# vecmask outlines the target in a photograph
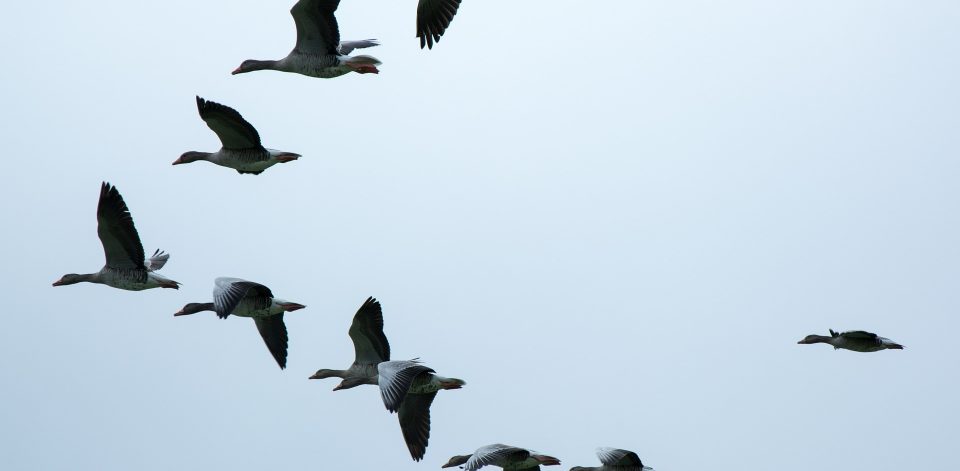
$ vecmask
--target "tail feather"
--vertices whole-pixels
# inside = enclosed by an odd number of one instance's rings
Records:
[[[446,378],[441,381],[440,385],[442,389],[459,389],[466,385],[465,381],[455,378]]]
[[[382,63],[379,60],[371,56],[365,55],[357,55],[359,56],[348,57],[344,62],[344,64],[355,72],[362,74],[371,73],[376,74],[380,72],[376,67]]]
[[[559,459],[551,456],[543,455],[533,455],[533,457],[543,465],[547,466],[554,465],[560,465],[561,463]]]
[[[347,62],[351,64],[364,65],[380,65],[383,63],[373,56],[365,55],[360,55],[356,56],[353,56],[347,59]]]

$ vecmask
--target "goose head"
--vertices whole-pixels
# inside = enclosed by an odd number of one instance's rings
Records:
[[[171,164],[174,165],[190,163],[200,160],[207,160],[211,154],[206,152],[188,151],[183,154],[176,160]]]
[[[339,377],[338,372],[334,370],[328,369],[320,369],[313,375],[308,378],[311,379],[323,379],[333,377]]]
[[[363,384],[367,384],[366,378],[360,377],[347,377],[342,380],[338,385],[333,388],[333,391],[336,391],[344,389],[348,389],[356,387]]]
[[[812,334],[807,336],[803,339],[797,342],[799,344],[808,344],[823,343],[827,343],[827,338],[823,336],[819,335]]]
[[[456,466],[460,466],[466,463],[472,455],[457,455],[450,458],[447,463],[441,466],[441,468],[448,468]]]
[[[251,60],[253,59],[243,61],[240,66],[231,72],[232,75],[267,69],[275,69],[277,61],[265,60]]]
[[[188,303],[179,311],[174,314],[174,316],[178,316],[194,314],[199,312],[206,311],[213,311],[214,309],[213,303]]]
[[[51,285],[55,287],[74,284],[85,281],[88,281],[90,275],[72,274],[65,274],[58,280]]]

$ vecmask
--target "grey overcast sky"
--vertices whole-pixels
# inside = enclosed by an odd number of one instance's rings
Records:
[[[288,2],[171,0],[160,2],[8,2],[0,19],[3,66],[0,123],[6,158],[2,195],[5,314],[0,336],[0,468],[9,470],[436,469],[450,457],[496,441],[528,447],[563,459],[562,468],[596,464],[595,446],[633,449],[657,471],[732,470],[954,470],[960,416],[957,343],[960,215],[960,2],[950,1],[673,1],[467,0],[435,50],[422,52],[414,35],[416,0],[344,0],[338,13],[343,39],[378,38],[382,73],[324,80],[270,71],[230,76],[243,59],[280,59],[296,38]],[[307,381],[316,368],[346,368],[354,355],[346,330],[357,307],[371,294],[381,300],[394,359],[420,357],[441,374],[466,379],[465,389],[441,392],[433,406],[433,432],[424,462],[411,462],[395,417],[387,413],[374,386],[332,393],[336,380]],[[88,284],[51,288],[63,273],[97,271],[103,262],[94,216],[100,183],[115,183],[130,207],[146,249],[163,248],[173,255],[162,274],[183,283],[182,289],[129,292]],[[187,302],[208,300],[216,276],[240,277],[268,284],[276,295],[309,306],[286,317],[290,338],[288,369],[278,370],[249,319],[171,315]],[[266,146],[301,153],[303,158],[253,177],[205,163],[170,166],[184,150],[216,150],[220,144],[196,114],[195,94],[234,107],[258,128]],[[871,330],[906,345],[906,350],[863,354],[795,344],[803,336],[828,330]]]

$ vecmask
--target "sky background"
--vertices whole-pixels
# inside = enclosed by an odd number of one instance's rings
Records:
[[[467,0],[435,50],[421,51],[415,35],[415,0],[344,0],[338,14],[343,39],[379,38],[384,45],[366,51],[382,60],[381,74],[320,79],[269,71],[230,76],[243,59],[279,59],[289,52],[296,37],[288,2],[171,0],[160,2],[12,2],[0,18],[0,52],[4,58],[0,129],[7,159],[2,196],[5,312],[0,342],[0,468],[13,470],[436,469],[450,457],[499,441],[561,457],[563,466],[596,465],[595,446],[627,447],[657,470],[954,470],[960,405],[957,346],[960,218],[960,3],[953,1],[677,1]],[[380,299],[394,359],[420,358],[440,374],[465,379],[466,388],[441,392],[434,403],[432,435],[424,462],[415,464],[374,386],[332,393],[337,380],[307,381],[317,368],[347,368],[354,356],[346,328],[367,295]],[[97,285],[49,286],[65,273],[97,271],[104,263],[94,215],[102,180],[116,184],[129,206],[147,252],[160,247],[173,255],[161,274],[183,283],[181,290],[123,291]],[[249,319],[202,314],[174,319],[184,303],[209,301],[216,276],[234,276],[265,283],[278,296],[308,306],[286,316],[290,339],[288,369],[278,369]],[[300,153],[303,158],[252,177],[210,164],[169,165],[186,150],[216,151],[220,144],[196,114],[195,95],[234,107],[257,128],[267,147]],[[872,331],[906,345],[906,350],[862,354],[795,342],[828,329]]]

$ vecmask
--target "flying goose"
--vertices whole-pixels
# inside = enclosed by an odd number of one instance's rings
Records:
[[[234,109],[196,96],[196,102],[200,117],[219,138],[222,144],[221,150],[213,153],[193,151],[185,152],[172,165],[184,164],[202,160],[237,170],[241,174],[250,174],[257,175],[277,163],[284,163],[299,159],[299,154],[263,148],[258,131]]]
[[[576,466],[570,469],[570,471],[639,471],[652,470],[653,468],[644,466],[637,454],[631,451],[620,449],[601,447],[595,451],[602,464],[600,467],[588,467]]]
[[[104,250],[106,261],[105,266],[95,273],[85,274],[66,274],[52,286],[61,286],[84,282],[96,283],[126,290],[137,291],[154,288],[167,288],[178,289],[179,283],[159,275],[155,271],[163,267],[169,258],[168,254],[158,250],[149,258],[145,259],[143,247],[129,210],[118,190],[107,182],[102,182],[97,212],[98,234]]]
[[[418,462],[423,458],[428,443],[430,431],[430,407],[438,391],[442,389],[458,389],[465,385],[464,381],[454,378],[446,378],[435,374],[434,370],[423,365],[417,359],[407,361],[386,361],[379,364],[378,369],[380,392],[385,406],[391,413],[397,412],[403,436],[413,460]]]
[[[284,312],[290,312],[305,308],[304,305],[273,297],[272,290],[261,284],[236,278],[220,277],[215,280],[212,303],[188,303],[173,316],[188,315],[204,311],[214,311],[220,319],[224,319],[231,315],[253,318],[259,332],[271,354],[282,370],[286,365],[288,338],[287,332],[283,319]]]
[[[561,465],[560,460],[554,457],[538,454],[532,450],[501,444],[493,444],[479,448],[471,455],[459,455],[451,457],[447,463],[441,467],[446,468],[458,466],[467,471],[474,471],[486,465],[498,466],[507,471],[532,470],[539,470],[541,465],[547,466],[552,465]]]
[[[379,60],[368,55],[348,56],[353,49],[377,46],[378,42],[372,39],[357,41],[341,42],[337,21],[334,14],[341,0],[300,0],[289,10],[296,24],[297,38],[295,47],[285,58],[278,60],[247,60],[231,73],[237,74],[261,70],[273,70],[296,73],[319,78],[334,78],[351,72],[364,73],[378,73]]]
[[[864,331],[850,331],[838,333],[830,329],[830,336],[810,335],[799,341],[798,344],[805,344],[826,343],[831,345],[836,349],[845,349],[860,352],[874,352],[886,349],[898,349],[902,350],[905,347],[886,338],[877,336],[876,334]]]
[[[320,369],[309,379],[320,379],[332,377],[344,378],[333,390],[349,389],[362,384],[377,385],[379,376],[377,365],[390,359],[390,347],[383,330],[383,318],[380,304],[374,297],[369,297],[356,312],[348,332],[355,349],[355,360],[347,370]]]
[[[461,0],[419,0],[417,10],[417,36],[420,40],[420,46],[422,50],[425,46],[432,50],[434,43],[439,41],[453,19],[460,5]]]

